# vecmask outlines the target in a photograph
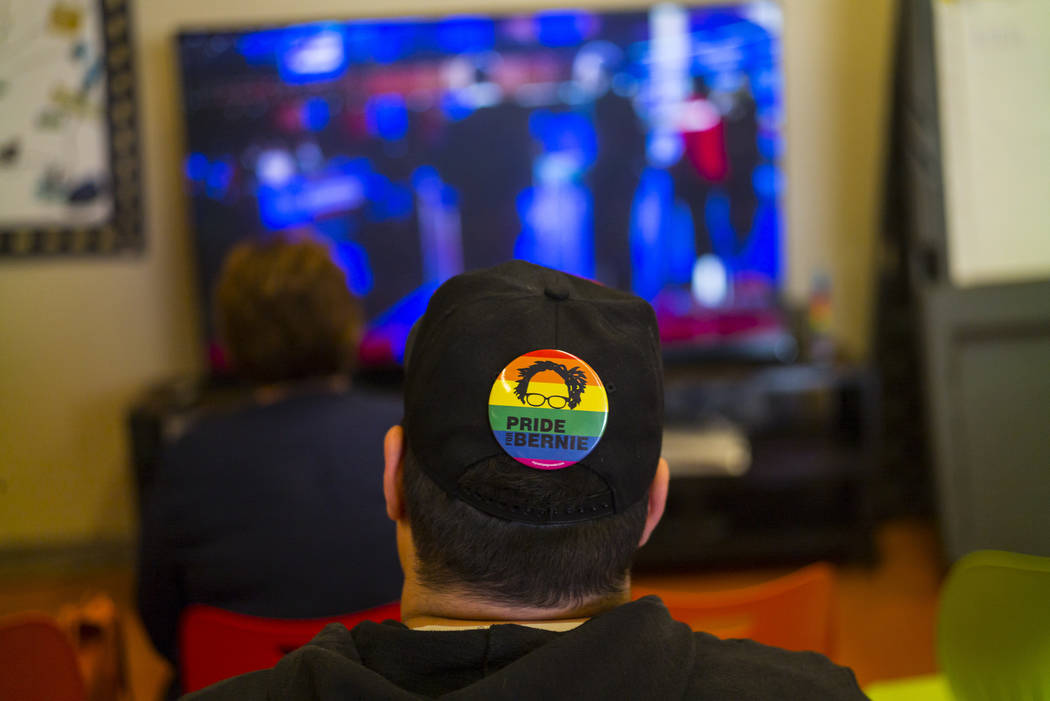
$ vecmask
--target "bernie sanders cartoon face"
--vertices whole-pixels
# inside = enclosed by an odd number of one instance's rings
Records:
[[[523,404],[533,407],[540,407],[546,405],[553,409],[573,409],[579,405],[581,397],[586,388],[587,382],[584,371],[578,367],[569,368],[565,365],[548,360],[541,360],[519,370],[519,380],[515,386],[514,393]],[[528,392],[529,383],[535,375],[544,371],[553,371],[561,377],[566,387],[567,396],[559,395],[548,396],[540,393]]]

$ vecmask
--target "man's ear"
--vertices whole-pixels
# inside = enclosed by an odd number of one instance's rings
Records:
[[[385,435],[383,445],[384,460],[383,489],[386,505],[387,516],[392,520],[399,521],[404,515],[404,508],[402,496],[401,471],[404,443],[403,429],[399,424],[390,428]]]
[[[658,467],[649,491],[647,516],[643,533],[639,542],[639,547],[645,545],[662,516],[665,508],[669,485],[669,468],[665,459],[661,457],[658,462]]]

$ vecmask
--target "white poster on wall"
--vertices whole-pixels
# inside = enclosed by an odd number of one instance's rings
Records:
[[[934,6],[948,238],[948,265],[951,282],[959,287],[1050,278],[1050,8],[1048,0],[932,0]]]
[[[4,226],[92,226],[108,221],[113,210],[108,179],[109,168],[105,57],[100,6],[94,2],[67,0],[0,0],[0,210]]]

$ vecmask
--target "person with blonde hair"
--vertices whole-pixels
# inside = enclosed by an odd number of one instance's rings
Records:
[[[157,475],[143,504],[137,600],[143,621],[156,649],[177,665],[177,631],[180,612],[190,603],[208,604],[247,614],[271,617],[305,618],[349,613],[398,599],[400,572],[394,546],[394,531],[387,519],[378,479],[383,431],[402,417],[399,399],[353,386],[351,378],[362,328],[361,308],[325,244],[306,236],[282,236],[239,244],[228,254],[216,289],[216,323],[234,369],[252,387],[245,400],[196,412],[163,452]]]

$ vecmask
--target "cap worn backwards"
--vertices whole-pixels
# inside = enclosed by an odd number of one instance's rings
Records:
[[[514,521],[547,524],[581,521],[621,512],[644,497],[656,471],[661,445],[663,412],[662,367],[655,316],[649,304],[637,296],[520,260],[452,277],[438,289],[411,333],[405,355],[405,431],[408,444],[424,472],[448,494],[492,515]],[[570,504],[538,503],[534,495],[516,494],[505,485],[464,486],[462,478],[474,464],[499,455],[520,470],[542,470],[553,481],[570,479],[584,469],[599,476],[608,489]]]

